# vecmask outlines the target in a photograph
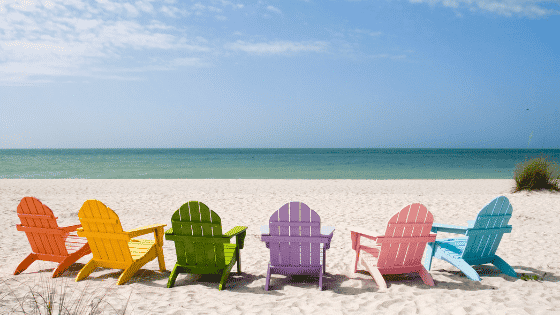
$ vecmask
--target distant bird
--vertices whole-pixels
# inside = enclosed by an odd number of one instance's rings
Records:
[[[528,110],[530,109],[525,109]]]

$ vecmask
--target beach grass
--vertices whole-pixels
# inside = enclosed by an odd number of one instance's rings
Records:
[[[6,280],[2,279],[0,293],[0,315],[7,314],[25,314],[68,315],[118,314],[123,315],[127,314],[127,307],[131,296],[129,296],[124,306],[117,308],[104,300],[108,294],[114,295],[113,289],[111,285],[107,285],[96,288],[92,288],[94,293],[90,290],[90,282],[86,283],[81,290],[73,291],[69,287],[67,278],[60,278],[52,279],[40,273],[39,283],[35,283],[31,286],[14,278],[10,278]]]
[[[517,164],[514,173],[514,178],[516,185],[513,192],[518,192],[524,190],[532,191],[535,190],[541,190],[560,191],[559,183],[560,179],[560,169],[557,163],[549,161],[547,157],[538,157],[526,161],[522,163]]]
[[[519,274],[519,279],[524,280],[522,281],[527,281],[531,280],[536,281],[543,281],[547,273],[545,272],[542,276],[531,274],[523,273]]]

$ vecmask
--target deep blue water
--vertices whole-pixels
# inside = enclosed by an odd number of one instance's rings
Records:
[[[156,178],[164,179],[189,178],[198,179],[202,178],[231,179],[243,178],[258,179],[511,179],[516,165],[529,158],[541,156],[548,156],[550,160],[558,162],[560,158],[560,149],[0,149],[0,178],[78,178],[121,179]]]

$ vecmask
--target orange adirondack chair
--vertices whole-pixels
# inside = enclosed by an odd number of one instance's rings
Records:
[[[65,227],[59,227],[55,217],[51,209],[42,203],[37,198],[31,197],[24,197],[21,201],[17,208],[17,213],[21,223],[16,225],[17,230],[25,232],[32,249],[32,253],[27,256],[16,268],[14,275],[18,275],[25,270],[36,260],[50,261],[59,263],[58,267],[53,271],[52,277],[58,277],[71,265],[84,256],[92,252],[91,251],[86,239],[78,236],[74,232],[82,225],[76,225]]]
[[[418,272],[424,283],[430,286],[435,286],[431,276],[421,263],[422,257],[427,243],[435,241],[436,234],[430,234],[433,222],[433,216],[422,204],[416,203],[405,207],[391,218],[388,223],[385,235],[376,237],[370,236],[369,233],[357,228],[351,229],[352,247],[356,252],[355,272],[357,272],[357,266],[360,255],[360,251],[364,251],[367,257],[362,257],[361,263],[372,276],[380,289],[384,290],[388,288],[382,274],[400,274],[414,272]],[[360,240],[361,236],[378,242],[376,247],[371,247],[361,244]]]
[[[86,237],[92,249],[93,257],[80,271],[76,277],[76,281],[86,278],[98,267],[117,269],[124,269],[117,282],[118,285],[125,284],[143,265],[158,257],[159,268],[161,272],[165,271],[165,265],[162,247],[164,232],[163,228],[167,224],[156,224],[142,227],[127,231],[123,231],[119,218],[115,212],[98,200],[87,200],[81,208],[78,215],[83,227],[77,230],[78,235]],[[134,237],[147,234],[154,232],[154,240],[142,239],[134,239]]]

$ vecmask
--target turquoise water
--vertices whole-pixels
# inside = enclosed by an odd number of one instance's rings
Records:
[[[560,149],[555,149],[0,149],[0,178],[42,178],[47,179],[62,178],[135,179],[145,178],[174,179],[181,178],[204,179],[208,178],[223,179],[434,179],[511,179],[516,165],[526,159],[543,155],[554,161],[560,161]]]

